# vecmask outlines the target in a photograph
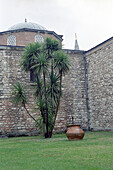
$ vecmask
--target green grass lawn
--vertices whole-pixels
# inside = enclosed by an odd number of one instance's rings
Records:
[[[80,141],[68,141],[65,135],[66,134],[59,134],[55,135],[50,139],[43,139],[45,138],[39,136],[31,137],[20,137],[4,139],[0,139],[0,170],[82,170],[98,170],[113,170],[113,132],[86,132],[85,135],[84,139]]]

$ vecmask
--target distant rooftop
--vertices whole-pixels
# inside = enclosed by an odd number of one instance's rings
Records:
[[[26,22],[15,24],[17,25],[14,25],[9,28],[8,27],[8,31],[21,29],[25,28],[30,29],[42,30],[46,30],[46,28],[40,25],[35,23],[27,22],[26,18],[25,21]]]

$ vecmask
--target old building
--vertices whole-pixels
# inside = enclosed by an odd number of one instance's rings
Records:
[[[56,34],[54,31],[48,31],[47,29],[40,25],[39,24],[27,22],[26,18],[24,23],[20,23],[10,27],[7,31],[1,32],[0,33],[0,45],[4,45],[19,46],[25,46],[29,43],[38,42],[36,41],[41,42],[43,42],[46,37],[56,38],[59,42],[62,42],[62,37],[64,36]]]
[[[65,50],[68,55],[70,59],[71,64],[69,73],[65,77],[63,81],[64,85],[64,94],[62,99],[58,116],[56,122],[55,131],[65,131],[67,125],[72,123],[72,116],[75,123],[79,123],[84,129],[97,130],[113,130],[113,37],[91,49],[87,51],[80,51],[76,37],[75,42],[75,50]],[[46,37],[56,38],[62,44],[62,35],[58,35],[53,31],[49,31],[43,27],[37,24],[25,21],[24,23],[18,24],[11,27],[6,31],[0,33],[0,133],[3,134],[5,133],[11,135],[33,135],[38,133],[35,127],[35,124],[31,118],[27,114],[23,108],[18,108],[14,106],[12,102],[11,95],[12,85],[19,81],[23,83],[26,88],[28,96],[28,101],[27,106],[34,116],[37,114],[33,111],[33,106],[36,104],[33,98],[33,94],[34,84],[30,80],[30,74],[22,71],[19,62],[21,58],[25,45],[31,42],[43,42]]]

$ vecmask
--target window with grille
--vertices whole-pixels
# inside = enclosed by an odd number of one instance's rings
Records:
[[[30,82],[36,82],[36,74],[32,71],[34,70],[30,70]]]
[[[7,45],[17,46],[16,45],[16,37],[13,35],[9,35],[7,39]]]
[[[35,37],[35,42],[44,42],[44,38],[40,35],[38,33]]]

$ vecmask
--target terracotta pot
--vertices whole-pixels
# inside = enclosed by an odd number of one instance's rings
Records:
[[[73,125],[69,126],[67,130],[66,135],[67,136],[69,140],[82,140],[84,136],[85,133],[84,132],[80,127],[80,125]]]

